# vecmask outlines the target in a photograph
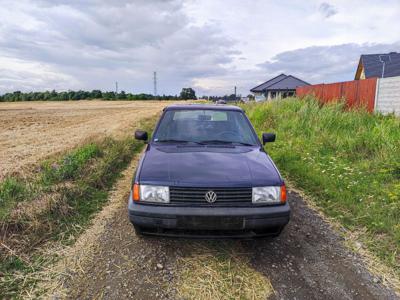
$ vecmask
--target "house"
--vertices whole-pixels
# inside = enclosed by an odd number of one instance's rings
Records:
[[[296,92],[296,88],[300,86],[311,85],[306,82],[291,75],[281,74],[255,87],[250,90],[255,96],[256,101],[268,100],[273,99],[279,99],[294,96]]]
[[[365,79],[372,78],[376,77],[381,78],[400,76],[400,53],[395,52],[391,52],[387,54],[373,54],[361,55],[355,76],[355,80]]]

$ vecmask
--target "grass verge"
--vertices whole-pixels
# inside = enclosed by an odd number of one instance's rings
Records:
[[[251,267],[246,259],[246,255],[243,255],[229,243],[210,243],[206,244],[195,243],[189,247],[192,247],[191,255],[180,259],[178,263],[180,267],[180,272],[177,287],[178,295],[184,299],[197,299],[201,300],[212,299],[267,299],[273,292],[272,286],[268,279]]]
[[[57,259],[57,253],[53,256],[41,255],[39,250],[52,242],[59,242],[70,245],[85,228],[94,214],[100,210],[107,201],[109,191],[122,172],[126,168],[133,156],[143,148],[143,143],[135,141],[132,137],[117,139],[107,137],[102,140],[93,141],[79,147],[68,153],[43,162],[39,168],[37,173],[27,178],[7,177],[0,185],[0,228],[2,239],[0,246],[0,286],[1,296],[7,298],[22,297],[26,292],[34,287],[38,279],[36,274]],[[141,128],[150,131],[154,124],[155,118],[141,122]]]
[[[247,114],[258,132],[276,132],[278,141],[265,147],[281,171],[288,179],[314,199],[317,206],[321,208],[326,215],[337,221],[350,231],[357,232],[362,245],[375,254],[380,260],[393,269],[398,277],[400,273],[400,119],[390,115],[370,114],[364,111],[345,111],[341,103],[322,106],[312,98],[301,100],[295,98],[268,103],[243,105]]]

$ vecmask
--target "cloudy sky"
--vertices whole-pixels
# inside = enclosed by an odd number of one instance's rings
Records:
[[[18,90],[26,91],[82,89],[89,90],[93,89],[112,90],[118,80],[120,89],[130,92],[153,93],[152,71],[157,71],[159,94],[177,94],[182,87],[191,86],[201,95],[220,95],[232,93],[236,84],[239,93],[247,95],[250,88],[280,73],[292,74],[312,83],[340,81],[353,79],[360,54],[395,51],[400,52],[400,0],[309,0],[305,1],[287,0],[129,0],[68,0],[0,0],[0,93]]]

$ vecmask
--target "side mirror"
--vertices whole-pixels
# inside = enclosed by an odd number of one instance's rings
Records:
[[[276,136],[275,133],[263,133],[262,136],[262,141],[264,145],[269,142],[274,142],[276,140]]]
[[[146,131],[138,130],[136,130],[135,133],[135,139],[138,140],[147,141],[148,139],[148,135]]]

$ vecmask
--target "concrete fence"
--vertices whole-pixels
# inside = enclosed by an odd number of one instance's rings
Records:
[[[400,116],[400,76],[396,77],[392,77],[388,78],[378,79],[377,84],[377,89],[375,103],[375,111],[381,112],[385,114],[394,112],[395,114]]]
[[[400,116],[400,76],[398,77],[393,77],[380,79],[378,78],[374,78],[363,80],[358,80],[326,84],[321,84],[299,87],[296,90],[296,94],[300,97],[307,95],[312,95],[324,103],[335,101],[339,99],[344,99],[346,102],[346,106],[350,108],[360,107],[364,107],[371,112],[375,111],[385,113],[383,114],[394,113]]]

